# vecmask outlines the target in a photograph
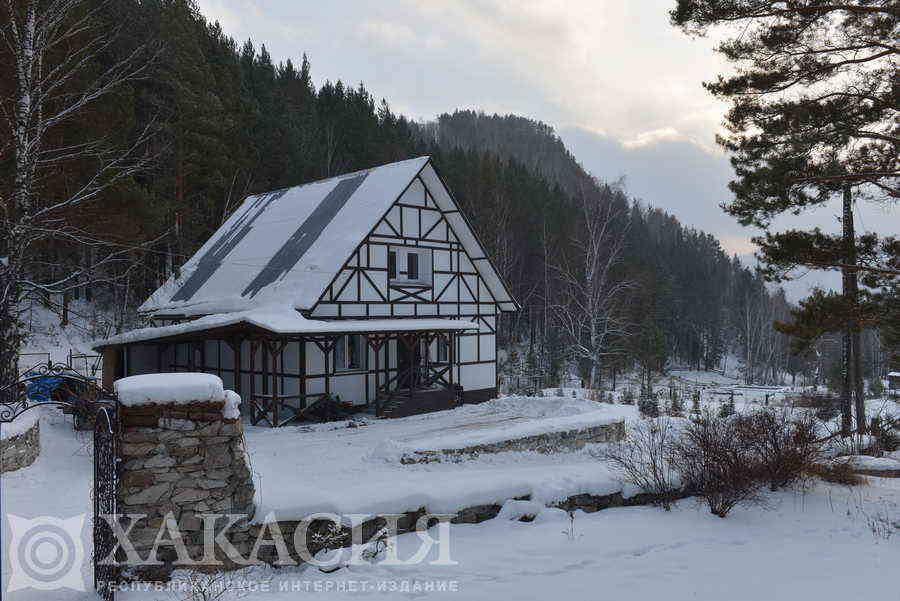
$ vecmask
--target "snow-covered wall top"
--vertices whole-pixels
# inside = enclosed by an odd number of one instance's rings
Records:
[[[226,398],[222,380],[214,375],[202,373],[164,373],[131,376],[115,381],[115,389],[119,400],[123,405],[130,406],[161,404],[186,404],[196,402],[224,402]]]
[[[36,408],[25,412],[16,418],[14,421],[0,424],[0,439],[6,439],[23,434],[32,428],[36,422],[40,420],[43,408]]]

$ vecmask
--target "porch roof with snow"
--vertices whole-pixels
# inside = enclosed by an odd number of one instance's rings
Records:
[[[424,156],[314,182],[248,197],[220,228],[183,266],[178,277],[173,276],[144,302],[139,311],[158,317],[207,315],[239,312],[272,305],[285,306],[302,311],[312,309],[354,250],[367,236],[418,176],[425,184],[502,310],[513,311],[518,307],[429,158]]]
[[[238,334],[245,336],[258,334],[262,337],[277,337],[281,338],[327,336],[357,333],[382,334],[412,332],[455,332],[479,328],[478,324],[471,321],[430,318],[370,319],[353,320],[349,319],[331,321],[308,319],[295,310],[288,308],[263,307],[246,311],[212,315],[173,325],[137,329],[91,344],[97,350],[107,347],[151,342],[156,343],[176,342],[180,340],[227,339]]]

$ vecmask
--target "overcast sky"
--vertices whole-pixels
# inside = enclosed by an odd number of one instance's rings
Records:
[[[689,38],[669,24],[667,12],[676,0],[392,0],[388,1],[198,0],[202,13],[210,20],[219,20],[226,32],[241,41],[251,38],[258,47],[263,43],[276,61],[308,54],[315,82],[340,79],[351,84],[362,82],[377,99],[386,98],[395,111],[416,119],[432,119],[440,113],[465,108],[527,116],[552,125],[582,165],[598,177],[612,180],[624,175],[629,193],[678,216],[681,221],[717,235],[728,252],[751,253],[750,232],[717,208],[730,197],[726,185],[732,174],[728,160],[713,142],[726,108],[703,90],[700,83],[730,69],[713,50],[713,40]],[[865,228],[883,231],[900,229],[900,219],[864,207],[860,215]],[[834,230],[835,207],[784,222],[805,227],[812,223]],[[806,284],[791,287],[802,293]]]

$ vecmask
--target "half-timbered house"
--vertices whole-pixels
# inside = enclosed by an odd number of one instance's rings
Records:
[[[428,157],[422,157],[249,197],[191,259],[140,307],[153,325],[96,344],[103,353],[106,384],[126,375],[172,371],[202,371],[215,373],[240,394],[253,422],[280,425],[293,421],[314,401],[327,396],[348,404],[370,406],[378,415],[399,416],[446,408],[460,402],[477,402],[494,397],[497,391],[496,329],[500,313],[519,309],[453,197]]]

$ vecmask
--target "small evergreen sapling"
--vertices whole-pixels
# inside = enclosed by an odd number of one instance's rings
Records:
[[[684,411],[683,405],[680,396],[677,391],[673,390],[669,408],[669,415],[675,417],[683,417]]]
[[[644,417],[653,418],[659,417],[660,413],[658,401],[654,395],[650,394],[648,395],[643,395],[638,404],[639,413]]]

